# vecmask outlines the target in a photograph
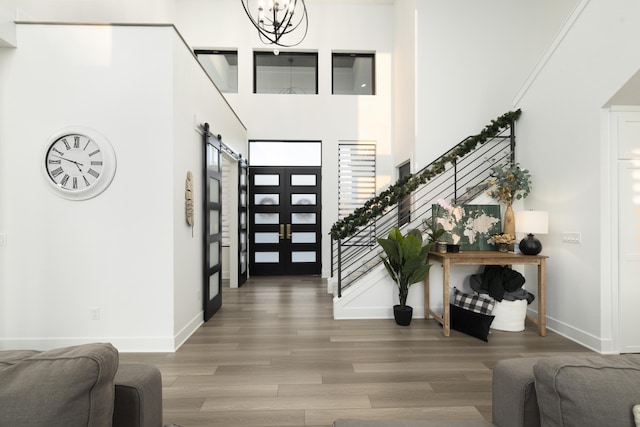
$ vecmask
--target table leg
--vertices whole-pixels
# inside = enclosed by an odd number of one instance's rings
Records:
[[[450,267],[450,263],[448,259],[444,259],[442,264],[443,264],[443,316],[443,330],[444,336],[449,337],[450,335],[450,318],[449,295],[449,289]]]
[[[543,257],[538,265],[538,332],[540,336],[546,336],[546,269],[545,260]]]
[[[430,294],[429,296],[430,286],[429,287],[430,280],[429,276],[430,274],[430,270],[429,270],[426,275],[424,281],[424,311],[425,311],[424,315],[425,319],[429,319],[430,317]]]

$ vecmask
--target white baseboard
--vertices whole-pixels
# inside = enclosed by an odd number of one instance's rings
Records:
[[[197,315],[193,317],[191,321],[189,322],[178,332],[174,338],[174,351],[180,348],[186,341],[190,336],[194,334],[197,330],[204,322],[204,315],[201,310]]]
[[[203,323],[203,314],[200,312],[173,337],[169,336],[165,337],[151,337],[147,336],[133,337],[58,337],[52,338],[48,337],[16,338],[0,338],[0,350],[19,350],[24,349],[44,351],[65,347],[98,342],[110,343],[122,353],[140,352],[143,353],[153,353],[157,352],[162,353],[174,353]]]
[[[174,352],[172,337],[95,337],[65,338],[61,337],[59,338],[36,338],[14,339],[0,339],[0,350],[15,350],[24,349],[44,351],[65,347],[97,342],[106,343],[111,343],[118,351],[123,353],[130,352]]]

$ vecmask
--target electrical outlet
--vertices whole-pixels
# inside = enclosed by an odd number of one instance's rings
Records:
[[[92,307],[90,311],[91,313],[91,320],[100,320],[100,308],[98,307]]]
[[[563,236],[563,243],[581,244],[581,233],[577,232],[564,232],[562,236]]]
[[[0,233],[0,246],[6,246],[7,244],[7,234],[5,233]]]

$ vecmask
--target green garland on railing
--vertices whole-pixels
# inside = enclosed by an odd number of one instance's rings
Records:
[[[446,170],[446,164],[451,163],[467,154],[476,148],[478,144],[483,144],[488,140],[495,137],[503,130],[507,128],[521,116],[521,109],[507,113],[494,120],[479,133],[468,138],[417,175],[409,175],[399,180],[377,196],[367,201],[362,207],[355,209],[353,213],[335,223],[332,227],[330,233],[331,237],[336,240],[343,239],[356,233],[359,228],[366,225],[375,218],[382,215],[387,208],[396,204],[405,196],[409,195],[421,185],[429,181]]]

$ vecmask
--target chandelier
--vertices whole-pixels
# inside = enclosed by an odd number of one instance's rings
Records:
[[[266,44],[273,44],[284,47],[290,47],[298,45],[305,38],[308,28],[308,19],[306,6],[304,0],[242,0],[242,4],[247,15],[254,26],[258,31],[262,42]],[[293,40],[298,40],[295,42],[287,42],[282,40],[282,37],[290,34],[297,30],[300,26],[301,27],[296,36]]]

